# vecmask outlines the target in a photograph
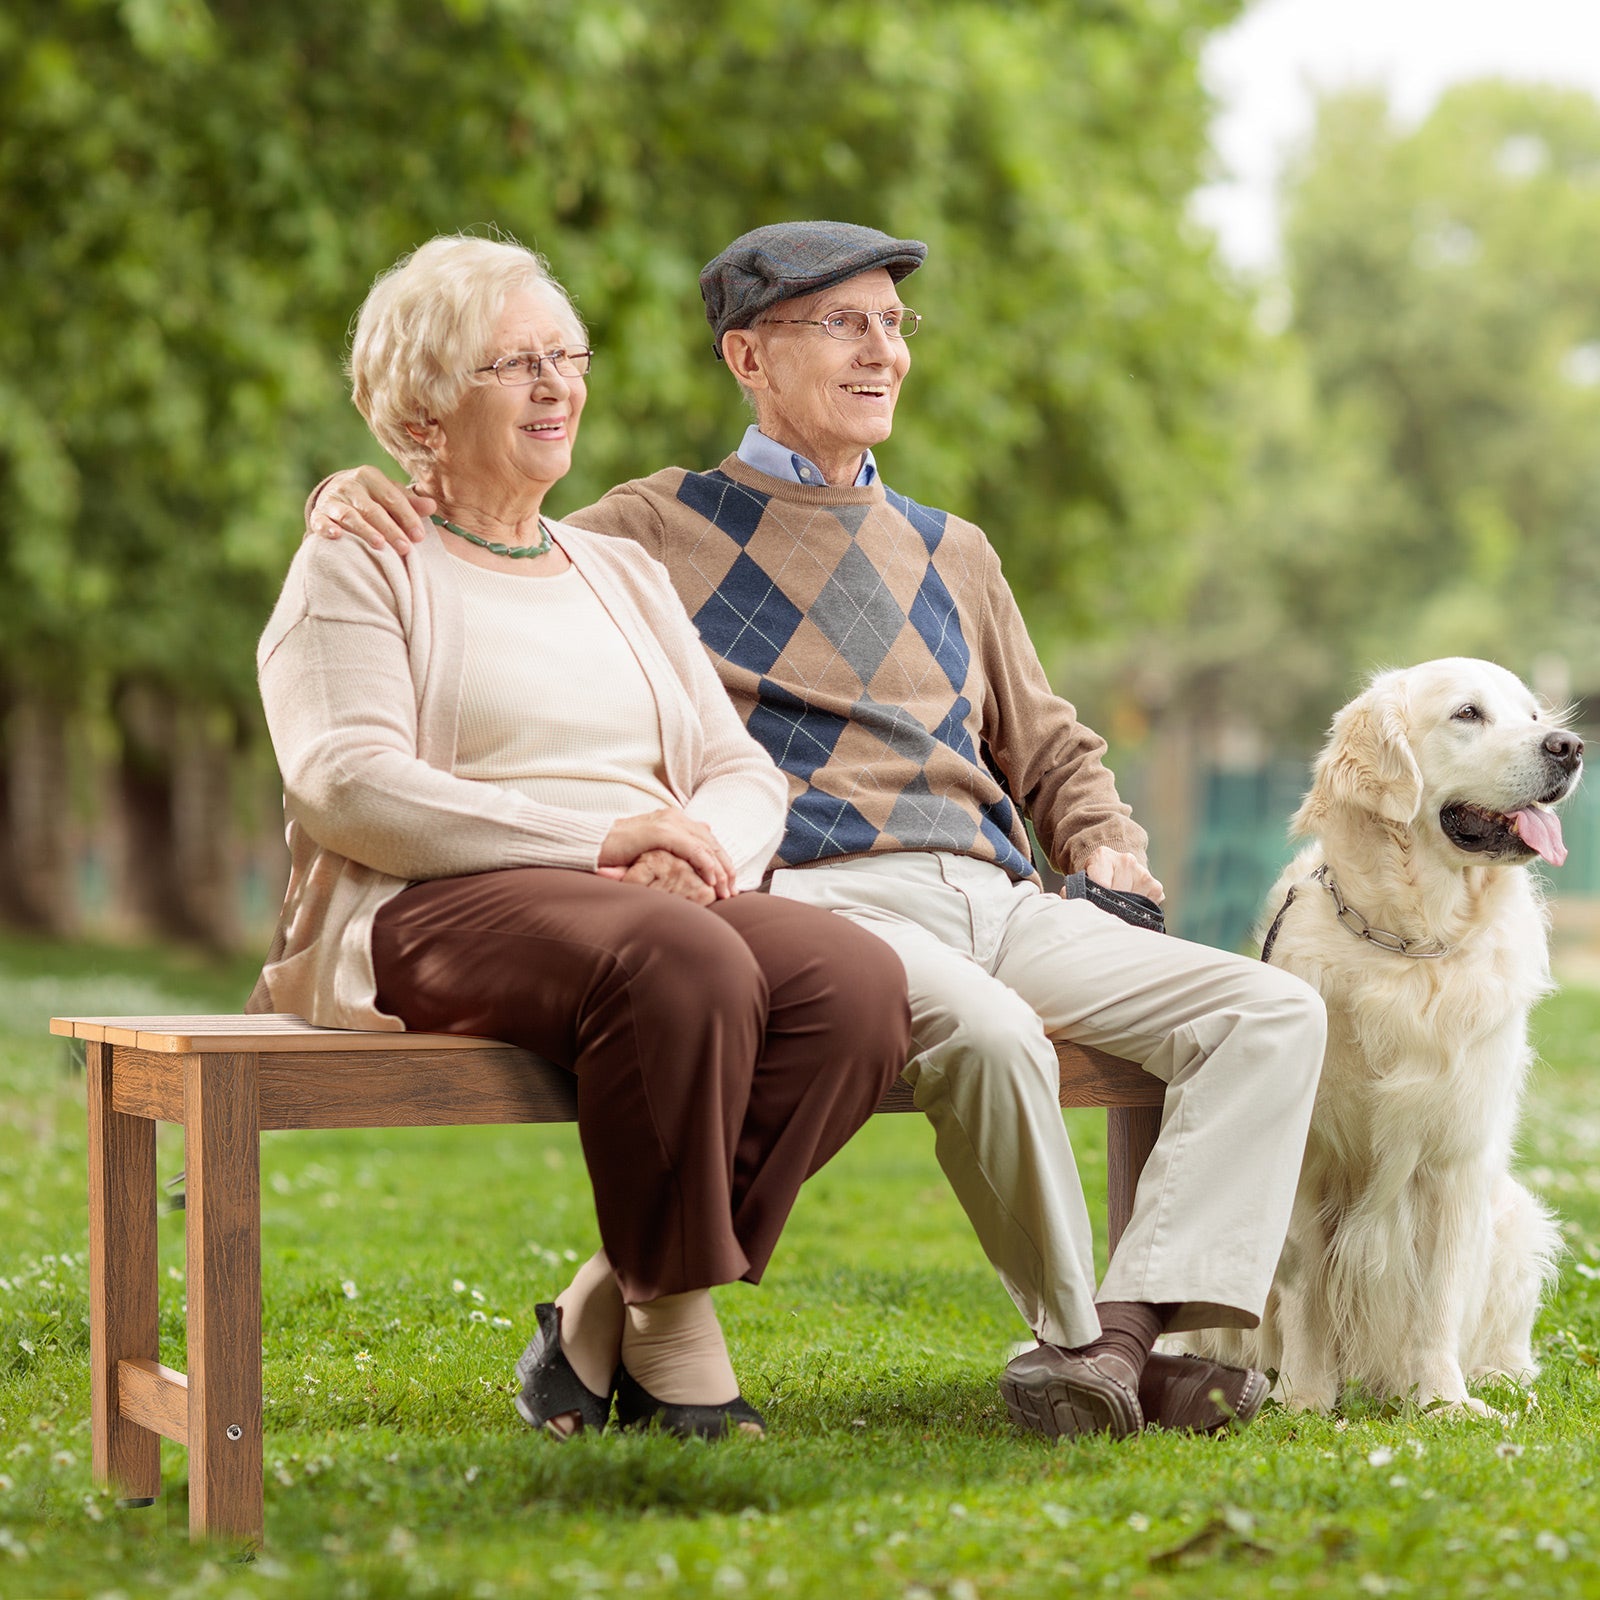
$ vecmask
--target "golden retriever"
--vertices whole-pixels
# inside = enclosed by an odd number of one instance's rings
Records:
[[[1485,661],[1455,658],[1382,674],[1337,715],[1292,832],[1313,839],[1279,878],[1263,917],[1264,956],[1316,986],[1329,1007],[1328,1047],[1292,1220],[1265,1317],[1258,1330],[1188,1336],[1191,1349],[1278,1372],[1278,1394],[1290,1407],[1330,1410],[1348,1382],[1373,1394],[1486,1412],[1467,1392],[1467,1379],[1535,1375],[1530,1329],[1561,1244],[1550,1213],[1510,1173],[1509,1164],[1530,1051],[1526,1030],[1531,1006],[1550,989],[1546,914],[1527,864],[1538,856],[1557,866],[1567,854],[1553,810],[1579,782],[1583,747],[1510,672]]]

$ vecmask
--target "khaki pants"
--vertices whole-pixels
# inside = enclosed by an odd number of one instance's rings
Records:
[[[772,892],[837,912],[892,944],[907,968],[915,1054],[904,1073],[935,1130],[937,1157],[1008,1292],[1038,1339],[1065,1346],[1084,1344],[1098,1333],[1091,1235],[1083,1193],[1058,1103],[1058,1066],[1049,1038],[1069,1039],[1136,1061],[1168,1085],[1159,1139],[1140,1181],[1133,1214],[1099,1291],[1099,1299],[1180,1304],[1172,1330],[1258,1323],[1287,1229],[1321,1063],[1326,1023],[1321,998],[1301,980],[1252,960],[1129,926],[1083,901],[1064,901],[972,857],[908,851],[776,872]]]

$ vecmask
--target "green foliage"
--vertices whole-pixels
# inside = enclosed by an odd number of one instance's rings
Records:
[[[1452,90],[1420,127],[1399,126],[1380,97],[1363,91],[1325,100],[1313,139],[1287,182],[1286,284],[1269,288],[1264,306],[1290,311],[1286,333],[1265,339],[1233,400],[1229,422],[1251,466],[1246,483],[1196,540],[1188,630],[1147,651],[1144,641],[1121,655],[1152,701],[1213,726],[1228,715],[1309,741],[1370,670],[1446,654],[1485,655],[1534,677],[1542,656],[1561,658],[1580,692],[1600,687],[1600,284],[1600,102],[1580,92],[1485,82]]]
[[[977,514],[996,531],[1042,626],[1084,621],[1108,591],[1135,598],[1220,466],[1208,401],[1236,354],[1234,308],[1180,212],[1198,169],[1206,108],[1194,67],[1204,33],[1234,16],[1239,0],[705,0],[694,6],[646,0],[11,0],[0,21],[0,252],[7,265],[0,331],[0,576],[9,596],[0,630],[0,679],[72,700],[84,685],[138,679],[254,714],[252,642],[298,538],[302,495],[327,470],[374,455],[338,374],[348,323],[372,276],[433,232],[498,225],[545,250],[576,293],[600,352],[581,462],[561,502],[583,505],[613,482],[675,460],[710,465],[734,443],[743,422],[733,387],[713,362],[694,284],[699,265],[739,230],[786,215],[840,215],[927,238],[934,250],[915,297],[930,318],[888,473],[906,493]]]
[[[1596,683],[1600,477],[1592,444],[1600,423],[1600,284],[1592,270],[1600,245],[1600,103],[1580,92],[1481,84],[1453,91],[1415,133],[1395,128],[1380,102],[1356,95],[1324,109],[1317,145],[1295,189],[1287,236],[1297,322],[1322,396],[1332,411],[1351,404],[1365,414],[1387,470],[1402,490],[1401,514],[1377,531],[1390,574],[1409,595],[1414,648],[1424,653],[1506,653],[1525,666],[1536,650],[1562,650]]]

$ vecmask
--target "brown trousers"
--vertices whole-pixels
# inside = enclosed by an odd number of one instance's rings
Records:
[[[910,1037],[904,970],[896,953],[877,937],[830,913],[761,893],[745,893],[704,908],[661,891],[563,868],[520,868],[416,884],[385,904],[376,917],[372,944],[379,1006],[415,1030],[505,1039],[572,1071],[577,1079],[579,1134],[594,1193],[600,1236],[629,1304],[762,1274],[804,1179],[820,1168],[868,1117],[908,1057]]]

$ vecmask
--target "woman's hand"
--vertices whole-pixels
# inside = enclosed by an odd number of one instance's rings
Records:
[[[1144,895],[1159,905],[1165,898],[1163,887],[1133,853],[1113,851],[1108,845],[1096,849],[1082,867],[1087,876],[1105,888]]]
[[[686,863],[719,900],[735,893],[734,866],[708,826],[686,816],[680,809],[669,808],[619,819],[604,838],[597,867],[606,876],[621,878],[647,852],[660,849]]]
[[[716,893],[685,860],[664,849],[653,849],[645,852],[622,873],[621,881],[658,889],[685,899],[696,905],[707,906],[718,898]]]
[[[308,532],[332,540],[348,533],[359,536],[375,550],[391,548],[404,557],[429,532],[428,516],[437,510],[437,502],[419,491],[400,488],[374,466],[364,466],[335,473],[324,486],[308,516]]]

